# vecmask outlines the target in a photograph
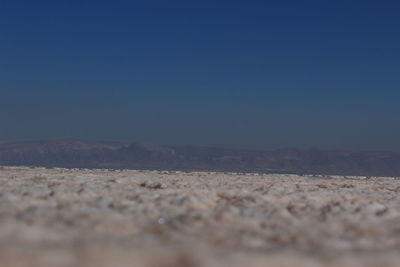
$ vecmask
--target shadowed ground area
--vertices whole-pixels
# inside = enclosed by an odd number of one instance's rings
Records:
[[[363,177],[275,175],[195,172],[127,171],[29,168],[25,167],[1,167],[0,172],[0,261],[2,266],[136,266],[140,267],[263,266],[400,266],[400,180],[393,178],[368,178]]]

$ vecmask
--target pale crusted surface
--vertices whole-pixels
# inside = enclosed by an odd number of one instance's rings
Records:
[[[249,175],[210,173],[174,173],[150,171],[120,171],[12,168],[3,166],[0,170],[0,261],[2,266],[134,266],[142,267],[197,266],[400,266],[400,180],[392,178],[332,177],[282,175]]]

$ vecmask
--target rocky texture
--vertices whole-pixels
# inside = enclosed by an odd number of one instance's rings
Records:
[[[370,178],[360,177],[273,175],[193,172],[141,171],[126,170],[122,171],[32,168],[22,167],[0,167],[0,261],[3,266],[66,266],[136,266],[140,267],[263,266],[400,266],[400,180],[393,178]]]

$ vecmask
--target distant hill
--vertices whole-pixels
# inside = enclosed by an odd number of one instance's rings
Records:
[[[276,173],[358,175],[375,176],[400,176],[400,153],[392,152],[366,152],[328,151],[316,149],[285,149],[270,151],[219,148],[213,147],[181,146],[158,146],[149,144],[74,140],[46,140],[44,141],[16,142],[6,142],[0,143],[0,165],[7,166],[18,166],[23,165],[32,166],[77,168],[142,169],[176,170],[187,171],[201,170],[206,171],[259,172]]]

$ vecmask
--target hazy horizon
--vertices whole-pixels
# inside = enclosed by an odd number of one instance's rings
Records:
[[[85,138],[50,138],[46,139],[40,138],[34,139],[0,139],[0,143],[16,143],[18,144],[36,142],[55,142],[70,141],[93,142],[103,143],[111,142],[109,143],[135,144],[165,147],[171,146],[176,147],[200,147],[209,148],[226,149],[243,150],[262,151],[293,150],[302,150],[304,151],[309,150],[332,151],[355,152],[392,152],[399,153],[400,150],[390,149],[361,149],[341,148],[317,146],[274,146],[268,147],[250,146],[230,145],[220,144],[198,143],[199,144],[191,143],[157,143],[146,140],[132,140],[126,139],[126,140]]]

